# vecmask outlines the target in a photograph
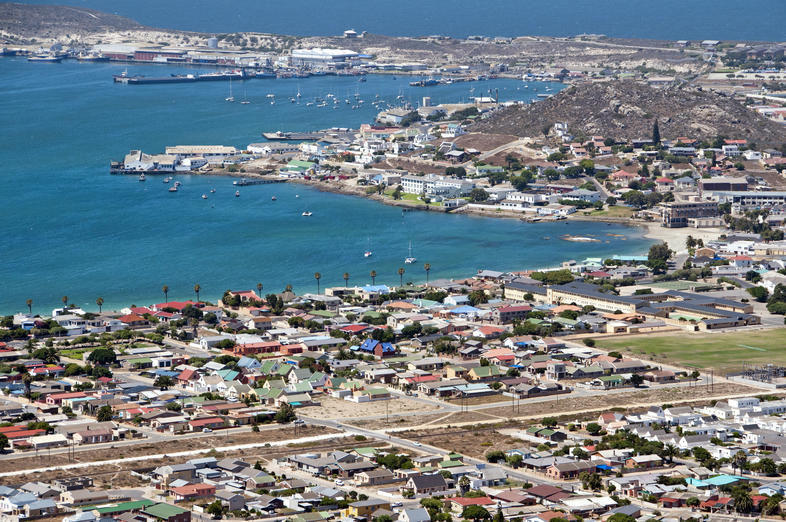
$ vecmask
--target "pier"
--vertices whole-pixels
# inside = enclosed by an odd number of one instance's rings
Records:
[[[233,181],[233,186],[245,186],[258,185],[278,183],[283,183],[287,180],[283,178],[260,178],[250,179],[242,178],[239,180]]]
[[[351,137],[356,132],[351,129],[345,128],[332,128],[314,132],[284,132],[280,131],[274,132],[263,132],[262,136],[269,141],[316,141],[328,137],[333,137],[337,138],[344,137]]]

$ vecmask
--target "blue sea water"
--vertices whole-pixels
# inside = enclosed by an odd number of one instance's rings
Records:
[[[502,0],[483,2],[475,0],[379,0],[369,1],[347,0],[298,0],[283,2],[259,0],[59,0],[56,3],[86,7],[122,15],[149,26],[214,33],[248,31],[301,35],[336,35],[349,28],[378,34],[412,36],[439,34],[460,37],[471,35],[504,36],[534,35],[565,36],[587,33],[604,34],[614,37],[668,39],[718,39],[783,41],[786,4],[783,0],[750,0],[743,2],[732,0]],[[24,3],[55,3],[49,0],[20,0]]]
[[[508,270],[552,265],[565,259],[644,252],[649,243],[637,229],[591,223],[527,224],[516,221],[422,212],[407,212],[360,198],[322,192],[293,184],[244,187],[236,199],[231,179],[178,175],[184,186],[172,195],[156,176],[140,183],[136,177],[109,175],[108,164],[136,147],[153,153],[175,144],[227,144],[241,147],[261,139],[261,131],[322,129],[331,126],[356,126],[372,120],[376,110],[368,105],[355,111],[342,102],[340,109],[305,107],[305,101],[331,92],[341,99],[358,94],[368,102],[377,95],[393,103],[399,94],[413,101],[430,95],[435,103],[458,100],[497,88],[502,99],[531,99],[547,85],[498,80],[423,88],[408,87],[409,78],[370,76],[362,83],[353,78],[319,77],[302,80],[254,80],[234,83],[234,95],[250,99],[251,105],[225,103],[229,85],[223,82],[171,85],[126,86],[112,83],[111,75],[127,68],[118,64],[30,63],[21,58],[2,58],[0,62],[0,211],[3,225],[0,252],[0,314],[24,310],[26,298],[34,299],[34,310],[45,312],[58,305],[63,294],[79,305],[93,310],[100,295],[108,308],[162,301],[161,287],[168,284],[170,299],[190,299],[195,282],[202,286],[202,298],[216,299],[227,289],[248,288],[262,282],[266,290],[280,291],[289,283],[298,291],[315,290],[314,272],[322,272],[322,287],[343,284],[342,273],[351,273],[350,283],[370,283],[370,270],[378,271],[377,283],[398,284],[397,268],[406,267],[405,281],[424,281],[423,263],[431,263],[431,278],[469,275],[481,268]],[[187,71],[163,66],[128,66],[128,74],[159,75]],[[557,239],[561,234],[596,235],[602,242],[581,244]],[[418,263],[404,266],[409,240]],[[301,105],[287,102],[299,89],[303,96]],[[279,103],[270,106],[266,94],[275,94]],[[374,257],[363,258],[363,251],[370,246]],[[314,212],[310,218],[300,216],[305,209]],[[624,239],[606,234],[625,234]]]

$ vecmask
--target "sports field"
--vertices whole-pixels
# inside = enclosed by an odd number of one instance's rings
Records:
[[[640,335],[609,339],[597,339],[597,346],[603,349],[623,352],[627,352],[632,356],[664,363],[708,369],[712,368],[724,372],[728,372],[741,369],[743,362],[762,364],[770,363],[786,365],[786,327],[777,329],[727,333],[697,334],[688,333],[661,335]]]

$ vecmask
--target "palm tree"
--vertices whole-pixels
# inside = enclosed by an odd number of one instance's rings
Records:
[[[321,276],[320,272],[316,272],[314,275],[315,280],[316,278],[317,286],[317,292],[319,295],[320,291],[320,282]]]
[[[427,281],[427,285],[429,281],[429,273],[431,269],[431,267],[430,263],[426,263],[424,266],[425,272],[426,270]]]
[[[291,284],[287,284],[284,291],[287,292],[292,293],[293,291],[293,286]]]
[[[25,388],[25,397],[29,400],[31,400],[31,384],[33,380],[32,376],[29,373],[25,373],[22,378]]]
[[[195,295],[196,293],[197,302],[199,302],[199,295],[201,288],[202,287],[198,284],[195,284],[194,287]]]
[[[168,293],[169,289],[168,285],[163,285],[162,290],[165,296],[165,303],[168,303]]]
[[[259,297],[262,298],[262,294],[263,284],[261,283],[257,283],[256,288],[257,288]]]
[[[734,503],[735,510],[739,513],[748,513],[753,509],[754,505],[751,497],[749,493],[745,491],[740,491],[732,496]]]
[[[32,306],[33,300],[31,299],[27,299],[26,302],[27,307],[28,305],[29,313],[32,314]]]
[[[63,296],[62,299],[61,299],[64,305],[64,307],[65,309],[68,305],[68,296]]]
[[[104,300],[102,297],[98,297],[96,300],[96,304],[99,308],[99,313],[103,312],[102,311],[102,305],[104,304]]]
[[[674,444],[669,443],[664,446],[664,456],[668,457],[669,458],[669,462],[672,463],[673,461],[674,456],[676,456],[679,452],[677,448]]]
[[[400,277],[400,286],[403,286],[403,274],[405,273],[405,269],[402,267],[401,266],[398,270],[398,273]]]
[[[372,285],[375,285],[375,279],[377,275],[377,272],[374,270],[373,269],[370,273],[370,275],[372,279]]]
[[[346,271],[343,275],[343,279],[345,280],[345,287],[349,286],[348,285],[348,281],[350,277],[350,274],[347,272]]]

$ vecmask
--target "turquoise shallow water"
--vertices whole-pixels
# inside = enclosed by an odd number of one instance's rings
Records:
[[[472,0],[378,0],[365,2],[354,0],[297,0],[286,2],[252,0],[58,0],[58,4],[82,6],[127,16],[149,26],[208,32],[254,31],[301,35],[336,35],[349,28],[378,34],[416,36],[438,34],[460,37],[471,35],[504,36],[535,35],[565,36],[586,33],[604,34],[617,37],[668,39],[722,39],[783,41],[783,22],[786,17],[786,4],[781,0],[749,0],[743,3],[731,0],[548,0],[495,0],[491,2]],[[21,0],[25,3],[54,3],[50,0]]]
[[[473,85],[476,93],[499,87],[501,99],[523,99],[547,88],[541,83],[524,90],[520,81],[500,80],[426,88],[409,88],[409,78],[370,76],[364,84],[350,78],[323,77],[304,80],[251,80],[244,85],[252,105],[226,104],[227,83],[136,86],[114,85],[110,77],[125,67],[111,64],[33,64],[18,58],[0,59],[0,213],[3,225],[0,247],[0,314],[23,310],[27,298],[34,299],[34,309],[45,312],[58,305],[63,294],[79,305],[92,309],[97,296],[105,298],[105,308],[161,301],[161,285],[170,286],[170,299],[189,299],[194,283],[202,285],[202,298],[216,299],[227,288],[249,288],[261,281],[267,290],[280,291],[288,283],[298,291],[315,290],[314,271],[322,272],[322,287],[343,284],[342,273],[351,273],[350,283],[370,282],[369,271],[378,271],[377,283],[398,283],[397,268],[406,266],[405,280],[424,281],[423,262],[432,264],[431,277],[464,276],[481,268],[512,269],[550,265],[565,259],[645,251],[649,243],[635,229],[586,223],[532,225],[510,220],[414,212],[402,216],[401,210],[359,198],[321,192],[296,185],[244,187],[235,199],[231,179],[178,176],[184,186],[174,195],[155,177],[141,184],[136,178],[108,175],[108,160],[121,158],[132,147],[155,153],[173,144],[224,144],[240,146],[259,140],[262,130],[310,130],[333,126],[356,126],[373,118],[375,109],[320,109],[287,103],[265,104],[267,92],[287,99],[300,89],[304,100],[331,92],[342,98],[358,92],[367,101],[378,95],[392,101],[400,94],[413,101],[427,94],[436,102],[466,100]],[[562,234],[597,235],[604,242],[581,244],[556,239]],[[165,67],[129,67],[129,74],[167,74],[181,71]],[[418,264],[403,265],[410,239]],[[199,197],[215,186],[217,192],[205,201]],[[369,243],[375,255],[367,260],[362,256]],[[235,96],[243,96],[244,86],[235,84]],[[311,218],[300,217],[305,209],[315,213]],[[626,234],[627,240],[611,237],[609,233]]]

